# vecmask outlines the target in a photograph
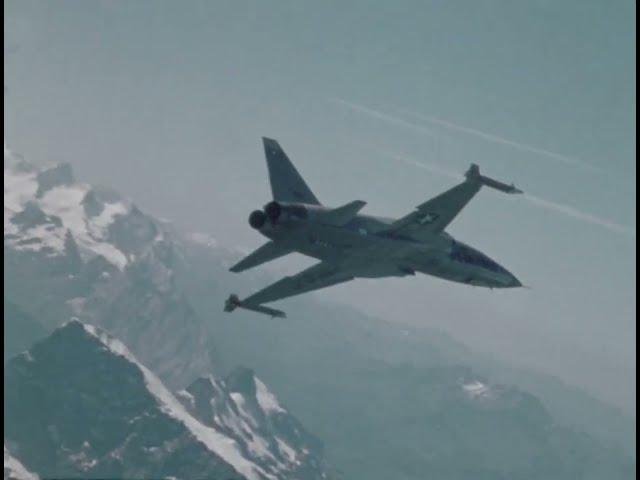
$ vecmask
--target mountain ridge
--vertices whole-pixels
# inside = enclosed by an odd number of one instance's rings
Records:
[[[490,378],[501,377],[518,386],[523,383],[516,374],[504,375],[497,361],[493,364],[441,332],[389,324],[347,308],[315,301],[313,296],[290,300],[292,318],[273,323],[240,311],[232,317],[221,314],[221,305],[228,292],[253,289],[271,279],[268,273],[257,272],[240,278],[226,272],[233,260],[229,252],[207,235],[184,235],[134,207],[114,216],[108,227],[118,232],[102,238],[124,254],[128,263],[121,268],[97,251],[89,251],[75,240],[73,224],[37,202],[23,224],[5,229],[5,295],[51,329],[73,315],[102,327],[116,335],[173,390],[186,391],[210,373],[231,375],[236,365],[251,365],[307,425],[326,442],[329,461],[346,474],[357,477],[418,479],[427,467],[445,478],[456,478],[464,470],[493,478],[538,478],[526,467],[537,447],[553,468],[548,475],[584,475],[574,458],[558,459],[550,445],[558,441],[591,456],[595,450],[593,444],[582,440],[578,431],[590,427],[585,420],[603,413],[598,435],[612,423],[610,414],[594,403],[578,416],[558,408],[550,413],[535,396],[527,396]],[[496,454],[474,437],[473,427],[490,434],[506,420],[522,449],[498,471],[482,463]],[[120,196],[112,193],[101,200],[93,187],[86,187],[84,196],[75,195],[71,207],[90,223],[105,213],[101,203],[117,203]],[[47,232],[46,227],[61,234],[62,250],[35,249],[29,235]],[[560,387],[537,387],[558,404],[583,402],[582,395]],[[617,453],[602,449],[612,472],[619,461],[623,473],[629,465]],[[21,197],[23,210],[7,215],[10,221],[27,208],[38,190],[31,185],[28,196]],[[43,192],[42,199],[50,199],[55,189],[75,188],[65,181]],[[415,446],[425,442],[435,445],[430,457]],[[19,170],[36,176],[38,168],[28,166],[22,158]],[[436,425],[441,440],[424,438]],[[10,181],[4,193],[13,199],[12,187],[23,183]],[[562,429],[569,419],[578,419],[576,429]],[[460,424],[452,415],[453,410],[472,423]],[[471,460],[467,464],[452,456],[454,451]],[[384,437],[385,450],[378,450],[378,437]],[[421,403],[432,406],[428,416]],[[287,463],[283,455],[276,462]],[[381,388],[381,382],[394,388]],[[554,429],[551,437],[545,428]]]
[[[243,423],[245,437],[229,435],[215,423],[203,423],[189,413],[183,402],[165,387],[160,380],[134,357],[123,343],[100,329],[74,319],[55,330],[51,335],[11,360],[5,367],[5,441],[30,468],[47,476],[128,477],[153,476],[177,476],[181,478],[245,478],[249,480],[263,480],[305,478],[326,478],[321,461],[302,478],[292,472],[298,464],[272,463],[272,456],[259,452],[247,456],[248,447],[244,444],[249,440],[278,443],[276,437],[272,440],[253,424]],[[285,408],[279,407],[279,413],[295,422]],[[297,445],[287,447],[287,452],[301,452]],[[257,411],[264,417],[271,414],[266,408]],[[225,414],[211,405],[216,416]],[[222,388],[222,393],[230,399],[232,394]],[[240,395],[234,400],[245,401],[247,397]],[[56,390],[56,385],[64,385],[63,391]]]

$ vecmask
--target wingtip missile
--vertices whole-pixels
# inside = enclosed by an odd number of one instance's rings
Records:
[[[522,194],[524,193],[521,189],[517,188],[513,183],[510,185],[505,185],[498,187],[494,186],[494,188],[498,188],[497,189],[509,194]]]
[[[478,182],[482,185],[510,194],[523,194],[524,192],[513,184],[509,185],[489,177],[482,175],[477,164],[472,164],[465,174],[467,181]]]
[[[238,296],[232,293],[225,302],[224,311],[229,313],[234,311],[236,308],[240,308],[258,313],[264,314],[273,317],[282,318],[286,318],[286,313],[280,310],[275,309],[261,305],[256,305],[248,304],[240,300]]]

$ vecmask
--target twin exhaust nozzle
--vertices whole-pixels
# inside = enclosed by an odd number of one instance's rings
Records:
[[[271,223],[275,223],[280,216],[282,212],[282,207],[277,201],[273,201],[264,206],[264,210],[256,210],[251,213],[249,217],[249,223],[252,228],[259,230],[266,224],[267,220],[271,221]]]

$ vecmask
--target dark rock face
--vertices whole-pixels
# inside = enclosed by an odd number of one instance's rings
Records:
[[[171,413],[171,399],[162,399],[136,363],[91,334],[78,322],[72,322],[54,332],[47,340],[35,345],[30,351],[11,360],[5,368],[4,387],[5,441],[29,468],[46,476],[85,478],[163,478],[169,476],[188,479],[204,478],[229,480],[243,478],[232,466],[198,440],[189,426]]]
[[[35,202],[28,202],[25,209],[12,217],[12,223],[19,226],[23,230],[27,230],[39,226],[50,224],[57,227],[63,226],[61,221],[58,217],[46,215]]]
[[[78,272],[83,269],[84,263],[80,254],[78,246],[74,237],[71,231],[67,230],[64,241],[64,256],[67,260],[67,265],[68,269]]]
[[[159,229],[153,219],[141,212],[137,207],[133,206],[128,214],[117,217],[113,223],[109,228],[109,240],[128,256],[142,254],[160,233]]]
[[[104,210],[104,203],[100,201],[97,195],[94,190],[89,190],[85,195],[81,203],[82,203],[86,215],[90,217],[94,217],[100,215]]]
[[[37,176],[38,188],[36,195],[37,198],[42,197],[45,193],[54,188],[60,186],[67,186],[72,184],[75,182],[71,165],[67,163],[63,163],[39,172]]]

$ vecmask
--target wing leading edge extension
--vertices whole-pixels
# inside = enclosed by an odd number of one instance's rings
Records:
[[[488,177],[481,175],[477,165],[473,164],[465,174],[465,181],[416,207],[414,211],[391,224],[383,233],[393,235],[402,235],[421,240],[427,239],[431,236],[442,232],[478,192],[482,186],[490,187],[506,193],[512,194],[523,193],[513,185],[508,185]]]

